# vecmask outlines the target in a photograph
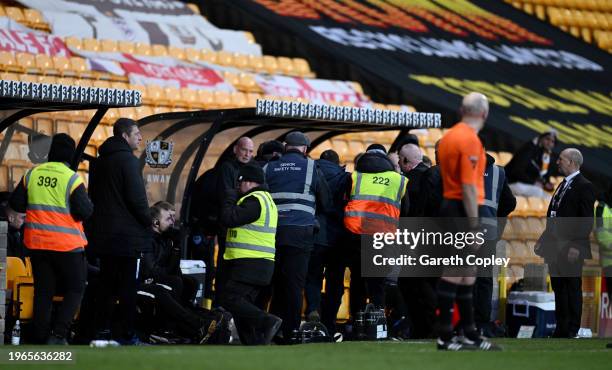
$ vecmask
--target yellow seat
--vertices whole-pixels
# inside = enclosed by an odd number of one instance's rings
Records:
[[[0,51],[0,67],[3,71],[12,72],[20,72],[21,70],[16,61],[14,53],[9,52],[5,51]]]
[[[71,37],[66,37],[64,40],[64,42],[69,48],[74,49],[82,50],[83,48],[82,40],[81,39],[76,37],[70,36]]]
[[[499,157],[497,153],[498,152],[487,152],[487,154],[489,154],[494,159],[496,164],[499,164]]]
[[[348,144],[346,140],[338,139],[332,139],[332,144],[333,148],[338,154],[341,160],[342,161],[343,161],[347,158],[351,158]]]
[[[279,70],[277,58],[273,56],[271,56],[267,55],[263,57],[263,65],[266,72],[270,74],[277,74],[280,72]]]
[[[234,53],[233,58],[233,63],[235,67],[244,70],[249,68],[249,60],[248,55],[244,54],[236,53]]]
[[[83,49],[87,51],[91,51],[96,52],[101,51],[101,42],[94,38],[86,38],[82,40]]]
[[[291,58],[285,57],[279,57],[277,58],[278,68],[279,70],[282,74],[291,76],[296,74],[296,71]]]
[[[22,82],[37,83],[38,81],[38,76],[34,75],[26,74],[21,74],[23,75],[19,75],[19,80]]]
[[[198,90],[197,93],[198,99],[200,103],[203,108],[212,109],[216,108],[215,104],[215,100],[213,92],[209,90]]]
[[[100,40],[101,46],[101,51],[106,52],[115,52],[119,51],[119,46],[117,41],[113,40],[103,39],[104,40]]]
[[[240,92],[233,92],[230,97],[231,101],[231,107],[240,108],[244,108],[249,106],[249,104],[246,93]]]
[[[4,10],[6,14],[6,16],[18,22],[24,22],[25,24],[26,20],[25,17],[21,9],[17,7],[13,7],[9,6],[10,7],[5,7]]]
[[[253,55],[249,55],[248,58],[248,63],[249,61],[248,67],[250,70],[257,71],[265,71],[263,59],[261,56]]]
[[[53,56],[52,59],[53,64],[53,68],[56,70],[59,75],[64,76],[74,76],[76,73],[72,70],[70,60],[69,58],[61,56]]]
[[[48,29],[48,25],[44,18],[41,12],[35,9],[28,8],[23,10],[24,16],[29,26],[40,29]]]
[[[256,104],[257,100],[262,98],[262,94],[254,92],[251,92],[247,93],[247,106],[250,107],[256,107]]]
[[[118,44],[119,51],[123,53],[130,54],[134,54],[135,52],[135,44],[129,41],[119,41]]]
[[[255,37],[254,36],[251,32],[245,31],[244,30],[244,34],[247,39],[250,43],[256,43]]]
[[[135,112],[137,117],[137,119],[141,119],[151,115],[153,114],[153,109],[152,111],[151,107],[144,105],[140,106],[135,108]]]
[[[217,53],[213,51],[205,49],[201,49],[200,54],[199,60],[210,63],[217,63]]]
[[[223,71],[223,79],[228,83],[237,88],[239,88],[240,84],[240,79],[239,75],[233,72],[229,71]]]
[[[36,62],[35,58],[33,54],[25,53],[17,53],[16,56],[17,63],[23,73],[34,73],[38,72],[37,68],[36,67]]]
[[[185,59],[191,61],[199,61],[200,59],[200,51],[194,48],[186,48],[184,49],[171,46],[170,45],[169,50],[170,55],[176,58]]]
[[[517,204],[515,210],[509,215],[510,217],[517,216],[527,216],[529,213],[529,206],[527,198],[522,196],[517,196],[516,199],[517,200]]]
[[[165,45],[155,44],[156,45],[152,45],[151,50],[152,55],[155,56],[168,56],[169,54],[168,49]]]
[[[33,295],[34,297],[33,280],[31,266],[29,262],[29,257],[24,264],[24,261],[17,257],[7,257],[7,283],[6,288],[11,290],[11,294],[13,310],[13,315],[16,319],[23,320],[31,319],[33,315]]]
[[[526,219],[527,233],[527,238],[531,240],[537,240],[541,236],[544,231],[545,227],[544,219],[539,217],[529,217]]]
[[[88,78],[92,76],[92,74],[89,70],[89,68],[85,59],[80,57],[70,57],[70,65],[71,69],[77,76],[85,78]]]
[[[157,106],[156,105],[167,105],[167,99],[165,94],[164,89],[159,86],[155,85],[146,86],[145,94],[143,94],[143,101],[145,104]]]
[[[19,81],[19,75],[15,73],[5,72],[0,74],[0,79],[7,81]]]
[[[197,91],[192,89],[186,88],[181,88],[180,91],[180,96],[181,100],[185,105],[185,106],[189,108],[200,107],[201,105],[199,101],[198,100],[198,96]]]
[[[217,54],[216,63],[225,66],[232,66],[234,62],[234,57],[232,53],[225,51],[218,51]]]
[[[38,70],[43,74],[56,75],[60,72],[54,67],[54,63],[52,58],[45,54],[37,54],[35,57],[35,65]]]
[[[538,197],[528,197],[529,212],[531,216],[539,216],[541,217],[546,216],[548,205],[545,199]]]
[[[148,44],[137,42],[135,45],[135,49],[134,53],[138,55],[147,56],[153,55],[152,54],[152,48],[150,44]]]
[[[216,91],[213,93],[214,97],[214,104],[221,109],[224,109],[232,107],[232,102],[231,95],[229,92],[223,91]]]
[[[44,75],[42,76],[38,76],[37,80],[38,80],[39,83],[52,84],[56,84],[57,82],[57,80],[55,76],[48,75]]]
[[[186,106],[186,102],[182,99],[179,88],[172,86],[168,86],[164,88],[164,93],[166,97],[169,106],[175,107],[178,106]]]
[[[302,77],[314,77],[314,75],[310,68],[309,64],[308,63],[305,59],[301,58],[293,58],[293,65],[295,69],[296,74]]]
[[[255,78],[253,74],[249,73],[241,73],[239,76],[239,80],[238,82],[240,90],[248,92],[261,92],[261,88],[260,87],[257,83]]]

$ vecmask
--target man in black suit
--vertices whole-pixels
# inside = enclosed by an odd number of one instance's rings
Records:
[[[547,214],[547,226],[544,232],[536,244],[536,253],[544,258],[549,267],[552,288],[555,294],[555,313],[557,325],[553,337],[575,337],[580,327],[582,307],[582,284],[581,277],[584,260],[592,258],[589,237],[593,223],[595,192],[592,183],[580,173],[580,168],[583,162],[582,154],[577,149],[569,148],[561,152],[557,162],[560,171],[565,177],[564,181],[557,188],[549,206]]]

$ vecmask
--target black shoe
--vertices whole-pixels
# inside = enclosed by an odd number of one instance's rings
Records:
[[[608,343],[606,346],[606,348],[612,349],[612,343]]]
[[[263,330],[264,328],[264,342],[263,344],[267,345],[271,343],[274,337],[280,329],[282,323],[282,319],[274,315],[270,314],[264,319]]]
[[[48,345],[68,345],[66,338],[57,336],[52,334],[48,339],[46,343]]]
[[[452,339],[446,341],[439,338],[437,340],[437,350],[458,351],[472,351],[478,348],[473,344],[464,343],[464,341],[457,337],[453,337]]]

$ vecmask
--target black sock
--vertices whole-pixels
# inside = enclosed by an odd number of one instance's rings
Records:
[[[440,279],[437,286],[438,304],[439,313],[438,322],[438,334],[441,339],[447,341],[452,338],[452,319],[454,303],[457,289],[457,285],[444,280]]]
[[[479,338],[474,322],[473,299],[473,285],[459,285],[457,288],[457,292],[456,299],[458,307],[465,336],[472,340]]]

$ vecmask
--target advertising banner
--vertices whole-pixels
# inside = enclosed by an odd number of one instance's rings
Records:
[[[217,51],[223,50],[248,54],[262,55],[260,47],[247,39],[244,32],[220,29],[211,24],[202,16],[193,12],[185,3],[178,1],[134,1],[126,0],[108,1],[86,0],[20,0],[19,2],[28,7],[36,9],[42,12],[50,26],[54,35],[64,37],[73,36],[81,38],[90,38],[137,42],[185,47],[205,48]]]
[[[590,170],[609,177],[612,172],[612,58],[609,54],[501,1],[473,0],[424,0],[416,1],[382,0],[332,1],[321,2],[293,1],[235,0],[229,4],[253,22],[263,22],[279,32],[286,32],[298,37],[302,45],[335,62],[350,65],[356,80],[365,82],[381,96],[390,96],[386,92],[391,89],[408,100],[400,103],[414,105],[418,110],[444,113],[446,127],[452,124],[463,95],[473,90],[488,95],[491,107],[487,125],[499,134],[508,135],[517,141],[526,141],[551,128],[558,130],[561,145],[557,150],[567,146],[578,147],[585,156],[585,166]]]

